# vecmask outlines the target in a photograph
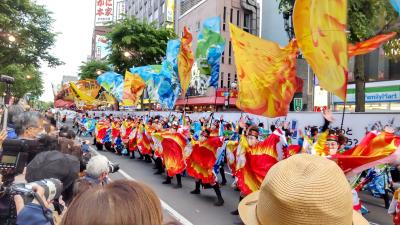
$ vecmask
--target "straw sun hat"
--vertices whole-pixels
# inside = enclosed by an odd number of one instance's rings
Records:
[[[353,210],[352,197],[351,189],[342,170],[332,161],[321,157],[304,154],[300,154],[291,157],[278,163],[270,169],[260,188],[260,190],[249,195],[240,202],[239,207],[239,213],[241,218],[246,225],[337,225],[360,225],[369,224],[360,214]]]

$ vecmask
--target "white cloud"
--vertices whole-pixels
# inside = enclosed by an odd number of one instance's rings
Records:
[[[88,55],[90,55],[91,49],[91,40],[94,24],[95,0],[70,0],[66,1],[60,0],[37,0],[37,4],[45,5],[49,11],[53,12],[53,17],[56,21],[54,23],[54,31],[62,33],[58,35],[56,45],[52,51],[56,57],[63,61],[65,65],[54,68],[50,68],[45,65],[42,66],[41,71],[43,74],[45,93],[41,96],[41,100],[49,101],[53,100],[53,94],[51,86],[52,83],[56,85],[60,84],[63,75],[70,75],[77,76],[78,68],[82,61],[86,61]]]

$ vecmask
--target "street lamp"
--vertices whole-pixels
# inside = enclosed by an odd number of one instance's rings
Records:
[[[126,51],[122,54],[127,58],[128,58],[132,55],[127,51]]]
[[[100,70],[96,70],[96,73],[98,76],[102,74],[102,71]]]
[[[28,80],[32,78],[32,76],[31,75],[27,75],[26,77]]]
[[[9,35],[8,38],[9,41],[11,42],[15,42],[16,40],[16,39],[13,35]]]

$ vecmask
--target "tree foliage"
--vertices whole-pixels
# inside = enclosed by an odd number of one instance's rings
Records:
[[[52,24],[54,21],[51,16],[51,13],[43,6],[37,5],[34,1],[28,0],[1,0],[0,5],[0,67],[4,67],[11,64],[15,64],[32,65],[39,68],[41,61],[47,62],[50,66],[62,65],[61,61],[55,57],[50,52],[50,50],[55,43],[57,34],[52,31]],[[8,38],[10,34],[16,38],[16,42],[10,42]]]
[[[12,94],[16,97],[20,98],[24,97],[25,94],[29,93],[31,97],[37,98],[43,94],[43,83],[41,74],[38,69],[32,66],[26,66],[19,64],[12,64],[7,66],[1,70],[3,74],[7,74],[15,78],[15,83],[11,87]],[[5,84],[0,84],[0,89],[3,93],[5,89]]]
[[[96,79],[98,75],[98,74],[95,73],[98,71],[102,71],[102,72],[110,70],[109,66],[107,61],[101,60],[90,60],[92,61],[83,62],[80,68],[79,76],[81,80],[88,79]]]
[[[110,63],[114,65],[117,72],[122,73],[126,70],[133,67],[156,64],[160,64],[165,54],[168,40],[176,38],[176,36],[172,29],[162,28],[157,29],[154,23],[148,23],[145,21],[140,21],[133,17],[131,18],[127,18],[113,26],[111,32],[106,35],[112,42],[111,50],[112,52],[109,56]],[[129,57],[126,56],[128,52]]]
[[[49,11],[43,6],[41,6],[30,0],[2,0],[0,3],[0,74],[8,75],[15,78],[15,83],[12,87],[13,94],[17,97],[23,97],[27,92],[33,97],[39,97],[43,92],[42,76],[38,69],[43,62],[51,66],[61,65],[63,63],[49,52],[55,43],[57,34],[52,31],[52,23],[54,22]],[[0,84],[0,91],[4,91],[4,84]],[[9,37],[14,37],[16,41],[11,41]]]

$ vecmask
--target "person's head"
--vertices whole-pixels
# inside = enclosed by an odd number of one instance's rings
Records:
[[[99,181],[103,181],[107,176],[109,172],[109,163],[108,159],[104,156],[100,155],[95,155],[97,156],[93,156],[89,161],[86,166],[86,175]]]
[[[274,132],[276,130],[276,126],[275,125],[271,125],[270,128],[271,132]]]
[[[34,139],[41,135],[45,133],[43,116],[38,112],[34,112],[28,111],[30,112],[24,112],[18,115],[14,120],[15,129],[17,134],[22,138],[30,139]]]
[[[6,123],[10,124],[14,124],[15,120],[18,116],[19,115],[23,113],[24,112],[24,108],[22,106],[18,105],[11,105],[8,110],[8,122]]]
[[[280,224],[291,225],[303,224],[312,225],[334,225],[338,224],[345,225],[366,225],[369,223],[358,213],[353,211],[352,190],[343,172],[336,163],[323,157],[316,156],[305,154],[299,154],[279,162],[270,169],[261,186],[259,191],[254,192],[242,200],[239,205],[239,213],[241,218],[246,225],[276,225]]]
[[[210,135],[210,130],[206,129],[200,133],[199,141],[202,142],[206,141]]]
[[[163,221],[163,215],[160,200],[152,189],[146,185],[134,181],[124,180],[117,180],[103,187],[99,186],[91,188],[90,191],[85,191],[79,194],[72,202],[62,220],[61,225],[84,225],[88,224],[105,225],[113,224],[124,225],[140,225],[144,224],[161,225]]]
[[[339,133],[336,132],[338,131],[330,131],[326,141],[325,144],[329,151],[329,155],[333,155],[337,153],[340,149],[344,148],[345,145],[347,141],[347,139],[343,134]]]
[[[264,128],[264,124],[263,123],[259,123],[258,126],[258,127],[263,128]]]
[[[217,120],[213,122],[211,126],[211,129],[214,130],[219,128],[219,120],[218,122]]]
[[[249,145],[250,146],[255,146],[258,142],[259,132],[259,128],[256,126],[250,126],[247,131],[246,138]]]
[[[316,126],[310,128],[310,133],[311,137],[315,137],[318,133],[318,127],[314,127]]]
[[[177,132],[177,131],[179,127],[178,123],[174,121],[171,125],[170,130],[172,132]]]

